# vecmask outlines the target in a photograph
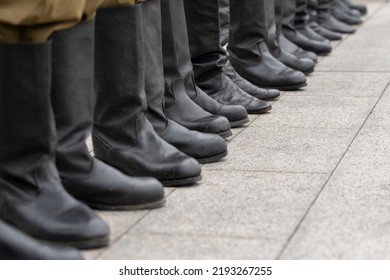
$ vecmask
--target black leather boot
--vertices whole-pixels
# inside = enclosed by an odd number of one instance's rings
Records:
[[[261,87],[288,90],[293,90],[301,88],[306,85],[306,80],[305,76],[302,72],[291,69],[276,59],[270,52],[266,43],[268,33],[267,18],[267,0],[249,0],[245,1],[231,0],[231,30],[228,48],[230,55],[230,60],[237,73],[254,84]]]
[[[344,1],[340,0],[333,0],[332,2],[331,13],[335,18],[347,24],[352,25],[357,25],[362,23],[363,22],[360,16],[355,16],[352,12],[351,14],[351,9]]]
[[[353,1],[349,0],[342,0],[352,9],[358,10],[361,14],[362,15],[368,14],[367,13],[367,5],[360,3],[354,3]]]
[[[79,200],[94,208],[112,210],[124,210],[152,208],[159,207],[165,203],[163,186],[155,178],[132,178],[95,158],[91,158],[85,141],[91,131],[93,119],[94,85],[94,20],[90,21],[83,21],[74,27],[66,30],[58,31],[53,34],[53,62],[52,103],[55,115],[58,140],[58,145],[56,151],[56,163],[64,186],[69,193]]]
[[[305,50],[311,51],[319,55],[326,55],[330,53],[332,49],[332,47],[329,41],[319,41],[310,39],[298,31],[295,27],[295,19],[297,15],[300,16],[299,20],[304,21],[304,24],[306,24],[306,19],[307,15],[305,11],[306,5],[307,4],[306,0],[299,0],[295,1],[287,0],[282,0],[283,9],[282,30],[285,37],[295,44]]]
[[[190,47],[191,58],[194,68],[194,75],[196,84],[210,96],[222,104],[241,105],[251,114],[260,114],[270,111],[272,108],[271,104],[258,99],[245,92],[236,85],[224,72],[223,66],[227,64],[227,54],[225,49],[221,46],[220,41],[219,10],[219,5],[218,0],[202,1],[204,0],[184,0]]]
[[[245,110],[240,107],[223,108],[217,104],[210,102],[208,98],[203,95],[197,94],[197,90],[193,80],[192,65],[190,59],[186,24],[182,0],[162,0],[161,5],[163,62],[164,70],[165,92],[165,108],[167,117],[172,120],[191,130],[195,130],[201,132],[218,134],[225,138],[232,135],[229,122],[245,120],[248,117]]]
[[[310,16],[309,12],[308,1],[306,0],[297,0],[297,9],[294,21],[294,25],[295,29],[308,38],[315,41],[321,41],[327,43],[325,44],[330,44],[329,40],[318,33],[310,26]]]
[[[318,55],[313,52],[304,50],[286,38],[282,32],[279,38],[279,44],[281,47],[283,49],[299,58],[305,58],[310,59],[315,63],[319,62],[318,61]]]
[[[293,54],[288,52],[280,46],[279,41],[279,37],[282,32],[282,17],[283,13],[282,6],[282,0],[269,0],[267,3],[268,27],[269,25],[267,44],[273,56],[286,65],[294,69],[303,72],[306,76],[314,71],[315,63],[311,59],[305,58],[299,58]]]
[[[165,112],[163,108],[164,88],[164,79],[162,51],[161,21],[160,0],[148,0],[143,5],[143,22],[145,41],[145,61],[148,66],[148,70],[145,76],[145,88],[148,108],[147,113],[147,117],[160,137],[184,153],[196,159],[201,163],[215,162],[221,159],[227,155],[227,145],[225,140],[221,137],[215,134],[203,133],[189,130],[173,121],[167,119]]]
[[[38,43],[0,44],[0,129],[1,133],[0,142],[0,218],[19,229],[36,238],[55,242],[64,243],[80,248],[92,248],[104,246],[108,243],[109,230],[106,224],[90,209],[73,198],[64,190],[54,160],[57,139],[50,97],[51,73],[51,42]]]
[[[331,7],[332,3],[331,0],[317,0],[318,5],[317,10],[317,20],[318,24],[325,28],[336,32],[350,34],[355,32],[356,30],[355,28],[336,19],[331,13]]]
[[[318,24],[318,12],[317,14],[318,6],[318,0],[309,0],[308,3],[307,9],[309,14],[309,25],[311,29],[325,38],[332,41],[339,40],[343,39],[342,38],[342,34],[338,32],[335,32],[325,28],[322,26]]]
[[[159,137],[145,115],[147,108],[145,90],[145,69],[144,46],[142,19],[142,4],[127,6],[117,6],[98,9],[96,17],[95,37],[96,41],[95,48],[95,86],[97,94],[97,99],[95,109],[95,118],[92,136],[95,155],[102,160],[132,176],[149,176],[157,178],[163,185],[178,186],[193,184],[200,180],[201,169],[198,162],[179,151]]]
[[[280,91],[276,89],[267,89],[256,86],[247,80],[241,77],[235,70],[231,64],[229,60],[228,60],[226,64],[222,67],[224,72],[229,78],[231,80],[241,89],[251,95],[261,100],[267,101],[276,100],[280,95]]]
[[[60,246],[43,242],[33,238],[32,237],[1,221],[0,222],[0,260],[81,260],[83,259],[78,250],[74,248]]]

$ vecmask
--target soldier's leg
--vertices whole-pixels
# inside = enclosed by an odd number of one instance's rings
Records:
[[[164,192],[161,184],[153,178],[133,178],[90,156],[85,140],[91,132],[93,122],[94,84],[94,22],[93,18],[97,6],[104,1],[89,0],[86,4],[83,20],[71,28],[55,32],[52,34],[53,50],[52,54],[53,60],[53,74],[51,95],[55,118],[58,141],[56,152],[56,164],[63,184],[66,190],[77,199],[84,202],[93,208],[109,210],[134,210],[155,208],[164,204]]]
[[[147,109],[147,103],[145,91],[145,51],[142,15],[143,4],[131,5],[119,5],[126,3],[109,1],[105,3],[111,5],[99,9],[96,16],[95,71],[95,81],[97,97],[96,102],[94,124],[92,135],[95,155],[104,161],[122,170],[129,175],[150,176],[157,178],[165,185],[189,185],[197,182],[200,178],[201,169],[199,163],[178,150],[159,137],[146,117]]]
[[[70,196],[63,188],[54,161],[57,140],[53,113],[50,101],[52,70],[52,42],[47,40],[55,29],[77,23],[77,19],[83,15],[84,7],[78,6],[78,1],[66,1],[70,6],[61,6],[65,1],[39,1],[41,5],[31,6],[25,1],[12,1],[2,1],[0,22],[6,31],[0,38],[0,129],[2,133],[0,140],[0,218],[27,233],[37,238],[66,243],[82,248],[98,247],[107,244],[109,230],[105,223],[91,210]],[[16,13],[15,19],[10,18],[4,11]],[[31,10],[27,9],[21,4],[26,4]],[[59,6],[65,10],[58,11]],[[37,2],[28,0],[30,4]],[[60,20],[55,20],[56,14]],[[75,10],[71,13],[72,6]]]

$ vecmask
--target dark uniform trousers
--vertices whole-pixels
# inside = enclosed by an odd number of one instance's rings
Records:
[[[46,41],[51,35],[55,31],[69,28],[75,25],[83,19],[87,20],[93,18],[98,7],[103,6],[128,5],[139,3],[145,0],[0,0],[0,42],[39,42]]]

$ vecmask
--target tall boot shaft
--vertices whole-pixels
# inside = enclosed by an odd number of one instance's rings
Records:
[[[58,146],[56,150],[56,164],[61,173],[61,178],[69,178],[81,173],[88,173],[92,167],[92,161],[85,142],[91,130],[93,121],[94,85],[94,20],[83,21],[74,27],[69,29],[58,31],[53,34],[53,61],[52,65],[53,73],[53,79],[51,91],[52,102],[56,123],[58,139]]]
[[[160,0],[148,0],[143,5],[143,17],[144,39],[146,43],[144,47],[145,53],[145,62],[148,67],[148,71],[145,74],[145,89],[147,101],[147,118],[149,119],[157,133],[164,131],[168,125],[168,121],[165,115],[163,101],[165,90],[164,79],[163,58],[162,54],[161,5]]]
[[[132,176],[146,176],[154,177],[159,180],[165,185],[188,185],[197,182],[200,178],[201,168],[196,160],[187,156],[159,137],[152,125],[146,118],[147,106],[145,90],[145,48],[151,53],[156,51],[144,46],[143,5],[145,4],[146,12],[156,13],[154,4],[159,0],[154,0],[148,3],[133,5],[102,8],[98,10],[96,18],[96,63],[95,68],[96,78],[97,100],[95,114],[96,118],[92,135],[92,139],[96,156],[106,162]],[[148,83],[148,90],[152,90],[153,86],[160,85],[161,81],[151,79]],[[160,63],[158,55],[152,54],[155,59],[149,58],[148,63]],[[154,73],[161,73],[159,69],[152,66]],[[151,42],[150,48],[154,46],[158,42]],[[161,97],[156,95],[156,100]],[[156,108],[155,112],[160,111]]]
[[[258,47],[260,43],[266,41],[268,35],[267,14],[267,0],[251,0],[243,2],[239,0],[231,0],[230,5],[231,13],[230,11],[231,23],[228,49],[232,52],[242,57],[246,57],[248,61],[259,59]]]
[[[295,14],[297,5],[296,0],[282,0],[283,10],[282,24],[283,28],[287,28],[291,30],[295,29],[294,28],[294,26]]]
[[[31,235],[38,238],[71,244],[80,248],[92,248],[107,245],[109,231],[107,225],[93,212],[66,193],[61,183],[54,161],[54,156],[57,140],[50,96],[51,84],[51,42],[34,44],[21,43],[17,44],[0,44],[0,128],[2,135],[0,142],[0,213],[2,219]]]
[[[195,75],[199,77],[211,70],[215,69],[215,66],[222,67],[227,61],[226,51],[222,46],[220,41],[221,33],[219,14],[219,0],[210,0],[206,1],[198,0],[184,0],[185,14],[187,22],[188,33],[191,57],[192,62],[194,67]]]
[[[0,56],[1,60],[0,67],[0,129],[1,133],[0,142],[0,178],[18,185],[18,189],[1,190],[1,191],[20,192],[14,195],[29,195],[38,191],[36,183],[35,172],[40,169],[45,162],[53,159],[56,142],[55,126],[50,97],[51,73],[51,42],[32,44],[0,44]]]
[[[144,46],[141,5],[138,4],[133,6],[118,6],[99,9],[97,12],[95,30],[96,39],[95,50],[95,69],[95,90],[97,95],[94,120],[94,125],[108,137],[122,143],[136,142],[136,137],[135,133],[137,124],[136,121],[139,115],[147,110],[144,80],[145,73]],[[116,125],[121,125],[116,128],[122,132],[118,135],[115,130],[109,129]],[[107,69],[121,69],[121,71],[107,71]],[[136,75],[137,79],[129,79]],[[115,93],[115,98],[111,98],[113,93]],[[129,45],[135,46],[129,49]]]
[[[224,46],[228,43],[229,39],[230,21],[230,0],[219,0],[219,18],[221,33],[221,37],[220,35],[221,41],[221,45]]]
[[[185,13],[184,11],[183,0],[161,0],[163,58],[165,87],[165,107],[168,118],[178,123],[191,130],[210,133],[214,133],[226,137],[231,135],[230,126],[228,120],[221,116],[212,115],[196,104],[192,101],[198,94],[193,78],[193,69],[190,56]]]

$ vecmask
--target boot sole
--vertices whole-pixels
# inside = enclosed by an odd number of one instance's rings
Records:
[[[200,158],[196,158],[196,159],[200,164],[204,164],[220,161],[220,160],[228,155],[228,151],[226,151],[222,153],[211,157],[199,159]]]
[[[291,91],[301,89],[302,87],[306,87],[307,85],[306,81],[305,83],[296,84],[294,85],[278,86],[271,86],[268,88],[272,88],[284,91]],[[267,87],[266,85],[265,87]]]
[[[248,114],[263,114],[268,112],[272,110],[272,106],[269,107],[257,110],[253,109],[255,110],[247,110]]]
[[[231,128],[235,128],[240,127],[248,123],[250,122],[248,121],[250,121],[248,117],[245,117],[247,118],[241,120],[230,122],[230,124]]]
[[[232,131],[230,130],[228,130],[228,131],[220,133],[217,134],[223,138],[227,138],[231,136],[232,135],[233,135]]]
[[[202,178],[200,175],[198,176],[187,178],[182,179],[166,180],[159,180],[165,188],[166,187],[174,187],[189,186],[193,185],[200,181]]]
[[[96,249],[106,247],[109,243],[109,238],[110,237],[107,236],[103,237],[99,237],[92,239],[88,240],[76,241],[64,241],[52,240],[36,238],[43,241],[44,242],[49,242],[69,247],[74,247],[78,249],[83,250]]]
[[[143,210],[148,210],[162,207],[165,204],[166,200],[164,197],[163,199],[153,202],[135,205],[107,205],[90,202],[85,201],[81,201],[86,204],[90,207],[96,210],[111,211],[122,211]]]

